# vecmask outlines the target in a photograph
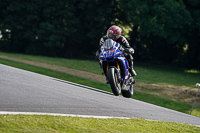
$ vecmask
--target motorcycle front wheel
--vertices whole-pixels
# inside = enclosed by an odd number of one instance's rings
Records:
[[[119,82],[118,83],[117,75],[117,71],[116,73],[115,68],[109,68],[108,71],[108,81],[111,87],[112,91],[115,96],[119,96],[121,92],[121,86]]]

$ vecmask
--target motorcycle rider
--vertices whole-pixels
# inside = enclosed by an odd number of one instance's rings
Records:
[[[107,34],[103,36],[100,40],[98,52],[97,50],[96,54],[96,58],[99,58],[99,54],[101,53],[101,47],[104,43],[106,39],[111,39],[117,42],[118,43],[120,43],[123,47],[120,48],[121,51],[123,51],[124,55],[128,61],[129,63],[129,71],[131,75],[131,76],[135,76],[137,75],[134,69],[133,68],[133,58],[132,54],[134,54],[134,49],[130,47],[130,46],[127,40],[124,36],[121,35],[122,29],[119,27],[115,25],[111,26],[107,31]],[[100,60],[100,64],[101,66],[101,62]]]

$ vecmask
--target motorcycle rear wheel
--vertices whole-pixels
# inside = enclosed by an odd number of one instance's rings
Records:
[[[115,68],[109,68],[108,71],[108,80],[111,87],[112,91],[115,96],[119,96],[121,92],[121,86],[117,79],[117,71],[116,73]]]
[[[133,91],[133,85],[129,85],[125,87],[128,87],[128,90],[122,90],[122,93],[123,97],[130,98],[132,97],[134,92]]]

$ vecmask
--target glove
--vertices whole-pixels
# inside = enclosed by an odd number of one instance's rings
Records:
[[[130,54],[134,54],[134,49],[133,48],[129,48],[129,52]]]
[[[124,51],[124,53],[130,54],[134,54],[134,49],[132,48],[126,48]]]

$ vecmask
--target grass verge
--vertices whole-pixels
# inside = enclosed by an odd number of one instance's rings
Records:
[[[141,82],[150,83],[154,83],[168,85],[172,85],[183,86],[194,87],[197,82],[199,82],[200,77],[200,73],[196,72],[195,73],[191,73],[191,71],[183,69],[175,68],[170,68],[163,66],[164,67],[158,66],[154,66],[154,67],[139,63],[135,62],[135,63],[134,67],[138,75],[135,77],[137,81]],[[40,62],[52,64],[69,68],[81,70],[91,72],[97,74],[101,74],[102,70],[99,68],[99,64],[96,62],[88,60],[69,59],[40,56],[25,55],[23,54],[6,53],[0,52],[0,56],[1,55],[23,59]]]
[[[193,125],[175,123],[169,122],[154,121],[150,121],[142,119],[100,119],[88,118],[72,117],[50,116],[44,115],[45,116],[30,115],[0,115],[0,131],[3,132],[9,133],[10,132],[41,132],[39,133],[46,132],[84,132],[82,133],[95,132],[105,133],[109,132],[112,133],[116,133],[127,132],[125,133],[134,132],[159,132],[166,133],[171,132],[169,133],[185,132],[183,133],[190,132],[196,133],[200,132],[200,127],[192,126]]]
[[[87,79],[75,76],[64,73],[43,68],[30,65],[13,61],[8,60],[0,58],[0,63],[11,66],[26,70],[49,76],[60,79],[65,80],[92,87],[106,91],[111,92],[110,86],[107,84],[99,82],[92,80]],[[189,114],[191,107],[191,105],[184,103],[176,101],[149,94],[137,91],[135,91],[135,93],[133,96],[133,98],[138,100],[153,104],[160,106],[178,111]],[[200,107],[195,107],[193,112],[195,112],[191,114],[200,117]]]

